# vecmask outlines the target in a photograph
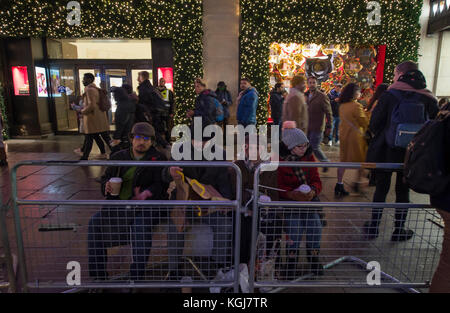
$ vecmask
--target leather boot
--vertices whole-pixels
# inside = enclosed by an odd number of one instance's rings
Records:
[[[337,183],[339,184],[336,184],[335,189],[335,196],[337,197],[348,196],[349,194],[349,192],[344,189],[344,186],[345,185]]]

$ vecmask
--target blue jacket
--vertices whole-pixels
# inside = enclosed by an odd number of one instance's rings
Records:
[[[237,118],[238,122],[246,124],[256,124],[256,111],[258,103],[258,93],[254,87],[251,87],[244,91],[242,96],[238,105]]]

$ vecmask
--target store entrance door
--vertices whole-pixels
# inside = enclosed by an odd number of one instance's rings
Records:
[[[55,73],[55,78],[52,82],[52,87],[56,90],[61,86],[67,87],[65,93],[61,93],[61,96],[53,94],[52,101],[54,101],[54,105],[56,120],[56,124],[54,128],[57,134],[73,133],[78,131],[77,114],[71,108],[71,103],[78,103],[84,92],[84,87],[82,81],[85,73],[92,73],[95,78],[94,84],[100,88],[106,89],[110,98],[112,106],[111,110],[108,115],[111,124],[113,122],[114,116],[117,106],[112,96],[111,87],[119,87],[126,83],[132,86],[133,91],[137,92],[138,82],[137,80],[139,71],[148,71],[150,74],[150,82],[153,77],[152,65],[152,60],[50,60],[50,69],[57,69],[60,76],[60,81],[56,81],[58,77]]]

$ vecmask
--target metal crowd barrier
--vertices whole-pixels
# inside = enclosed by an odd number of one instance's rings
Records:
[[[443,234],[442,221],[436,211],[426,204],[395,203],[339,202],[260,201],[260,174],[269,164],[260,164],[254,173],[254,197],[252,227],[252,246],[250,266],[250,293],[257,288],[264,292],[279,292],[288,287],[379,288],[396,288],[418,293],[415,288],[427,288],[439,260]],[[373,169],[396,170],[402,169],[402,164],[282,162],[281,162],[278,167],[332,167],[352,169]],[[415,233],[412,239],[400,242],[390,240],[396,215],[399,228],[403,220]],[[372,212],[368,208],[385,208],[381,219],[376,213],[373,224],[365,225],[365,221],[372,220]],[[378,222],[378,234],[375,229]]]
[[[8,209],[8,203],[3,202],[2,192],[0,192],[0,227],[1,237],[2,251],[0,251],[0,271],[2,271],[0,274],[0,290],[6,289],[12,292],[16,292],[16,279],[14,267],[14,259],[13,255],[11,251],[8,234],[6,220],[6,216]],[[7,272],[3,272],[3,268],[4,266]]]
[[[24,292],[32,288],[46,288],[75,290],[102,288],[214,288],[216,292],[222,288],[232,288],[235,293],[239,291],[240,204],[242,179],[239,167],[230,162],[155,161],[149,162],[119,161],[24,161],[14,166],[11,172],[13,207],[21,285]],[[24,166],[62,166],[85,167],[89,166],[190,167],[214,167],[233,168],[236,173],[236,201],[200,201],[160,200],[143,201],[99,200],[27,200],[18,198],[17,181],[17,170]],[[171,212],[175,210],[185,216],[185,229],[178,229]],[[78,265],[82,279],[76,283],[76,274],[67,275],[73,270],[77,270]],[[219,269],[229,276],[218,277]],[[217,212],[204,212],[217,207]]]
[[[232,288],[235,293],[239,291],[240,269],[239,262],[241,219],[241,172],[237,166],[229,162],[152,162],[100,161],[60,162],[30,161],[17,164],[11,173],[13,208],[16,237],[11,242],[17,243],[21,286],[25,292],[30,288],[51,288],[76,290],[90,288],[149,288],[182,287],[214,288],[215,292],[222,288]],[[305,287],[361,288],[398,288],[417,293],[416,288],[427,288],[439,258],[442,237],[441,218],[429,205],[402,203],[261,201],[253,201],[251,256],[249,267],[249,281],[250,293],[257,288],[262,292],[279,292],[286,288]],[[17,198],[17,171],[20,166],[132,166],[233,167],[237,174],[236,201],[133,201],[91,200],[27,200]],[[129,276],[133,256],[147,256],[139,253],[138,244],[149,240],[135,237],[138,232],[133,227],[138,216],[143,224],[156,218],[159,223],[152,223],[151,250],[143,281]],[[92,229],[100,229],[100,241],[110,242],[110,246],[100,248],[108,250],[106,271],[110,276],[108,280],[92,280],[87,264],[104,263],[88,260],[88,235],[97,233]],[[280,162],[278,167],[331,167],[400,170],[403,164]],[[402,242],[390,241],[395,215],[393,209],[409,208],[406,226],[416,231],[412,239]],[[365,221],[369,220],[372,212],[367,209],[385,207],[379,226],[378,237],[370,240],[362,230]],[[182,237],[166,215],[164,208],[185,208],[187,224]],[[78,261],[81,266],[81,285],[68,286],[66,279],[69,261]],[[232,215],[211,216],[202,214],[202,208],[236,208]],[[92,217],[105,208],[110,209],[100,220],[119,221],[113,231]],[[259,175],[269,163],[258,165],[254,178],[253,199],[259,199]],[[5,252],[10,251],[5,224],[6,207],[2,207],[1,226]],[[370,284],[369,276],[374,279],[374,261],[378,264],[379,283]],[[16,290],[13,266],[7,265],[12,290]],[[322,208],[327,225],[319,224],[315,210]],[[314,243],[321,252],[312,262],[308,251],[314,250]],[[151,208],[157,217],[142,215],[141,207]],[[317,262],[323,263],[323,275],[319,275],[312,267]],[[129,216],[115,208],[128,207]],[[166,275],[171,272],[184,273],[182,277]],[[225,273],[219,279],[218,269]],[[225,275],[227,271],[233,271],[233,275]],[[287,224],[288,219],[296,222]],[[292,249],[292,243],[299,245]],[[13,264],[10,257],[7,264]],[[289,256],[294,251],[294,258]]]

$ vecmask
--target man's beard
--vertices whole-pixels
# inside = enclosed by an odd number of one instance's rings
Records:
[[[148,149],[143,145],[138,145],[134,150],[139,153],[143,154],[147,152],[150,149]]]

